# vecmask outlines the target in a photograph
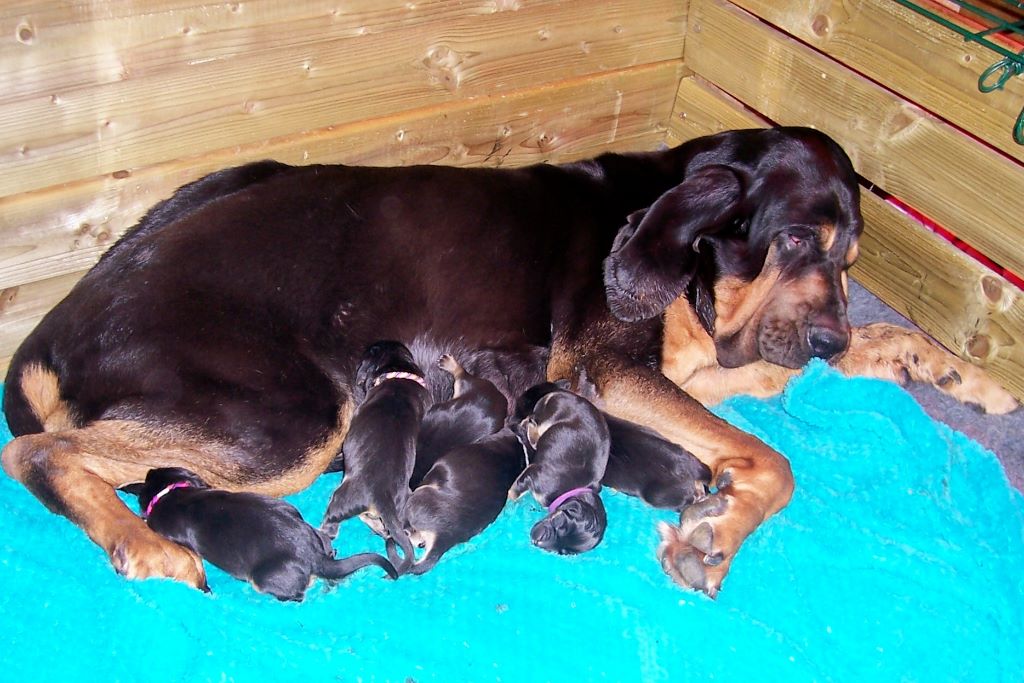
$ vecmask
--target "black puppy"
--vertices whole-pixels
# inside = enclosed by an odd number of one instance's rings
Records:
[[[313,578],[318,576],[329,581],[337,581],[362,568],[374,565],[383,568],[391,578],[397,578],[396,570],[388,560],[374,553],[364,553],[341,559],[336,559],[329,538],[305,522],[297,508],[282,500],[259,494],[210,489],[202,479],[189,470],[181,468],[161,468],[148,471],[144,484],[137,487],[140,507],[150,528],[167,538],[188,548],[237,579],[250,581],[257,590],[273,595],[280,600],[301,601]]]
[[[652,429],[612,416],[604,414],[610,437],[610,453],[602,484],[621,492],[640,498],[653,507],[680,510],[707,496],[711,477],[710,469],[689,452],[669,441]]]
[[[471,443],[500,430],[504,426],[509,403],[493,383],[467,372],[451,354],[445,354],[438,360],[438,366],[452,375],[454,379],[453,395],[452,399],[434,404],[428,409],[423,419],[417,439],[415,465],[409,486],[414,489],[420,484],[426,474],[439,458],[456,446]]]
[[[345,474],[341,484],[332,495],[321,528],[331,539],[336,535],[341,522],[358,514],[364,514],[364,521],[386,538],[393,537],[402,548],[405,562],[412,562],[414,550],[403,530],[400,515],[410,492],[409,485],[415,461],[416,443],[422,419],[430,398],[421,369],[416,364],[409,349],[398,341],[380,341],[368,347],[356,373],[356,382],[365,397],[355,412],[342,447]]]
[[[514,429],[529,453],[528,464],[509,490],[509,498],[517,498],[530,490],[538,502],[548,508],[548,515],[531,529],[531,539],[538,547],[562,554],[573,554],[590,550],[602,540],[607,524],[606,513],[599,494],[609,455],[610,439],[607,425],[601,412],[588,400],[558,386],[546,383],[541,387],[530,388],[517,402],[517,411],[523,416]]]
[[[640,498],[653,507],[679,510],[707,497],[711,476],[710,469],[690,452],[671,442],[652,429],[603,413],[609,430],[610,440],[609,458],[602,484],[626,494]],[[577,392],[597,405],[601,405],[597,390],[584,371],[576,377]],[[560,387],[568,387],[566,382],[558,385],[543,383],[534,387],[520,400],[520,404],[539,399],[543,394]],[[517,410],[523,411],[522,406],[517,404]]]
[[[523,447],[518,438],[510,429],[506,428],[472,443],[457,446],[440,457],[423,478],[422,482],[411,494],[404,510],[407,533],[414,543],[425,550],[423,557],[406,569],[414,574],[421,574],[431,569],[450,548],[477,535],[496,519],[506,503],[508,490],[526,465]]]

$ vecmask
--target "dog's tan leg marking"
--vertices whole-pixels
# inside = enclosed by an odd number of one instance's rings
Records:
[[[962,402],[980,406],[986,413],[1005,414],[1020,406],[1016,399],[987,375],[983,369],[959,358],[932,341],[922,333],[886,323],[876,323],[863,327],[853,329],[850,348],[833,364],[845,374],[881,378],[904,384],[910,381],[927,382]]]
[[[720,490],[683,514],[680,526],[663,535],[659,553],[663,568],[677,583],[715,595],[730,567],[733,558],[742,543],[765,519],[785,506],[793,493],[793,477],[787,460],[756,438],[730,425],[711,413],[661,373],[623,358],[616,358],[610,351],[591,355],[584,361],[589,375],[611,414],[652,428],[691,452],[710,467]]]
[[[0,456],[5,472],[25,486],[51,510],[70,519],[106,552],[116,570],[129,578],[168,577],[202,588],[207,584],[203,564],[194,553],[152,532],[141,518],[123,505],[114,488],[142,481],[151,468],[178,466],[193,470],[214,487],[258,491],[278,496],[310,484],[337,453],[350,410],[344,411],[338,431],[310,450],[302,462],[274,478],[257,481],[229,463],[235,462],[228,447],[172,429],[155,429],[130,421],[101,420],[83,427],[21,436],[8,443]],[[23,389],[37,397],[59,397],[54,374],[45,370],[21,377]],[[45,425],[56,424],[56,415],[62,415],[60,406],[30,403]]]
[[[133,463],[120,440],[109,440],[97,432],[101,427],[21,436],[6,446],[2,454],[3,468],[10,476],[23,484],[52,510],[82,527],[89,537],[106,552],[116,570],[129,578],[169,577],[199,588],[206,588],[206,579],[201,559],[189,550],[152,532],[141,518],[130,511],[115,494],[115,486],[142,480],[149,468],[171,463],[140,455]],[[108,447],[100,451],[91,450],[98,443]]]

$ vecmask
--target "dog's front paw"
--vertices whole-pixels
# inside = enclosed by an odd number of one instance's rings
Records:
[[[1017,409],[1020,405],[1016,399],[989,376],[982,368],[965,361],[933,342],[922,333],[886,323],[877,323],[854,329],[849,350],[837,360],[837,367],[846,374],[875,377],[890,380],[905,385],[911,381],[928,383],[964,403],[979,406],[984,412],[992,414],[1005,414]]]
[[[728,506],[728,500],[724,495],[714,494],[686,508],[681,515],[679,527],[662,522],[658,528],[661,539],[658,554],[663,570],[678,584],[686,588],[702,591],[714,599],[731,563],[731,554],[716,543],[715,518],[722,516]]]
[[[111,563],[118,573],[130,579],[159,578],[168,578],[177,580],[209,593],[206,576],[201,558],[191,550],[164,538],[147,529],[132,534],[115,543],[109,554]]]

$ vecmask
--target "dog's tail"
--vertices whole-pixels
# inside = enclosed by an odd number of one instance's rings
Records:
[[[23,366],[17,380],[13,381],[8,377],[7,390],[4,397],[4,406],[13,434],[18,435],[25,433],[51,432],[74,428],[76,426],[72,410],[68,403],[62,398],[58,378],[55,372],[39,363],[33,362]]]
[[[399,574],[392,562],[377,553],[366,552],[343,558],[335,558],[324,556],[317,574],[322,578],[332,581],[337,581],[343,579],[358,570],[370,566],[377,566],[383,569],[391,579],[397,579]]]

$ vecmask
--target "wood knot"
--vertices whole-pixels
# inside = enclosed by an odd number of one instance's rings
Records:
[[[10,305],[14,303],[18,295],[19,287],[11,287],[0,290],[0,314],[6,311]]]
[[[972,358],[982,360],[987,359],[991,353],[992,347],[991,338],[987,335],[979,333],[971,337],[967,342],[965,348],[966,353]]]
[[[33,25],[27,21],[23,21],[16,27],[16,38],[18,42],[26,45],[30,45],[34,43],[36,39],[36,31]]]
[[[447,46],[439,45],[430,49],[423,60],[423,64],[427,69],[431,83],[435,85],[440,85],[453,92],[458,89],[462,79],[465,59],[463,55]]]
[[[824,38],[830,34],[832,26],[831,20],[829,16],[824,14],[818,14],[813,19],[811,25],[811,30],[814,35],[820,38]]]
[[[981,285],[982,291],[985,297],[990,304],[1002,308],[1005,304],[1004,297],[1006,290],[1001,279],[993,275],[985,275],[981,280]]]

